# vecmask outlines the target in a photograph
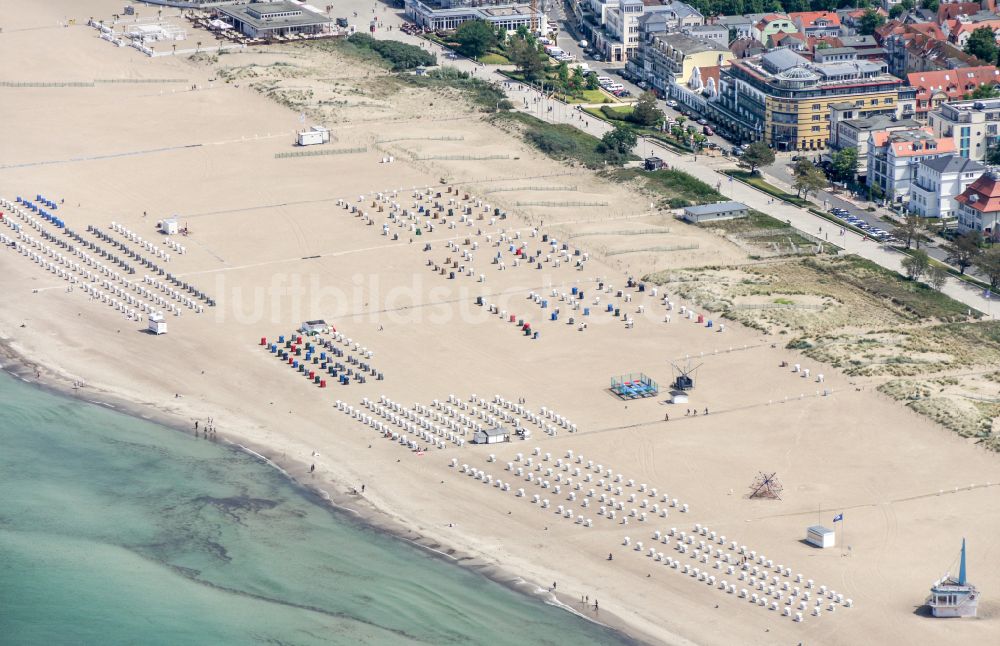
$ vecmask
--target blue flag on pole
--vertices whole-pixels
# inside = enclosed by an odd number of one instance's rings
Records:
[[[837,514],[833,519],[834,523],[843,521],[843,514],[841,513],[842,514]]]

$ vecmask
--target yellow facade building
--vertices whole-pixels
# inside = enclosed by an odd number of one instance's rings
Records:
[[[860,114],[889,112],[896,109],[901,80],[889,74],[882,61],[848,60],[829,63],[813,63],[789,50],[776,50],[763,55],[734,61],[721,74],[717,111],[727,118],[731,127],[751,139],[761,139],[774,149],[808,151],[826,149],[830,138],[830,104],[854,103]]]

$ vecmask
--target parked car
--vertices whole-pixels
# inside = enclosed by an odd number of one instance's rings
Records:
[[[671,108],[675,108],[678,106],[678,102],[675,100],[670,99],[665,102],[667,106]]]
[[[708,123],[707,119],[701,118],[697,120],[697,122],[699,125],[706,126]]]
[[[711,127],[707,125],[703,125],[702,132],[702,133],[707,136],[711,136],[715,133],[714,132]]]

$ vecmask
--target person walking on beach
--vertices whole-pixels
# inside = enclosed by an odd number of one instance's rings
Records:
[[[365,491],[365,484],[362,484],[361,491],[363,494]]]

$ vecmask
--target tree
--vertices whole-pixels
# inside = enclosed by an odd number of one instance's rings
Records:
[[[965,98],[974,100],[996,98],[1000,96],[1000,92],[995,85],[984,84],[979,86],[972,92],[965,95]]]
[[[964,274],[967,268],[973,264],[982,251],[981,247],[982,241],[982,236],[980,232],[975,230],[971,230],[958,236],[952,243],[948,244],[942,245],[942,249],[948,254],[947,259],[959,267],[961,274]]]
[[[600,87],[597,72],[592,72],[586,75],[586,90],[596,90]]]
[[[656,96],[652,92],[646,91],[641,94],[632,111],[629,115],[629,120],[638,125],[645,127],[651,127],[656,125],[663,118],[664,114],[656,105]]]
[[[860,35],[870,35],[874,34],[876,29],[884,24],[886,20],[884,16],[876,10],[872,8],[868,8],[861,17],[858,30]]]
[[[978,255],[973,265],[989,278],[991,291],[997,291],[1000,286],[1000,246],[994,246]]]
[[[970,36],[965,46],[964,51],[969,54],[989,63],[993,64],[997,62],[998,49],[994,32],[990,27],[981,27],[974,30]]]
[[[941,291],[944,287],[946,285],[949,274],[948,270],[943,267],[935,265],[928,270],[928,282],[936,290]]]
[[[473,59],[478,58],[488,52],[491,47],[497,46],[497,36],[490,24],[482,20],[471,20],[463,23],[455,30],[454,39],[459,45],[457,49],[463,55]]]
[[[822,170],[807,159],[801,158],[796,164],[793,170],[794,178],[792,186],[796,189],[798,196],[808,200],[809,195],[827,186],[827,180]]]
[[[845,148],[834,153],[832,161],[832,169],[835,178],[840,181],[853,181],[856,177],[858,166],[858,155],[857,148]]]
[[[599,145],[601,152],[604,152],[609,161],[618,162],[628,157],[635,146],[637,142],[637,136],[631,129],[626,126],[616,124],[612,130],[604,134]]]
[[[935,13],[939,10],[939,0],[921,0],[921,6],[922,8]]]
[[[740,157],[740,163],[745,166],[749,167],[751,174],[755,173],[758,168],[768,166],[775,161],[775,153],[762,141],[757,141],[750,144]]]
[[[908,250],[915,241],[917,250],[920,244],[920,236],[921,222],[919,217],[914,214],[910,213],[905,216],[901,225],[894,229],[894,236],[904,241],[906,247]]]
[[[928,254],[922,250],[914,250],[912,254],[903,259],[901,264],[907,276],[912,280],[916,281],[928,271],[930,263]]]
[[[558,64],[556,72],[561,85],[565,88],[568,83],[570,76],[570,71],[567,62],[563,61]]]
[[[889,19],[894,20],[899,17],[903,15],[906,11],[901,4],[897,4],[889,7]]]
[[[509,54],[508,58],[514,63],[527,81],[533,81],[541,75],[546,66],[545,58],[539,48],[535,39],[530,36],[526,38],[513,37],[508,45]]]

